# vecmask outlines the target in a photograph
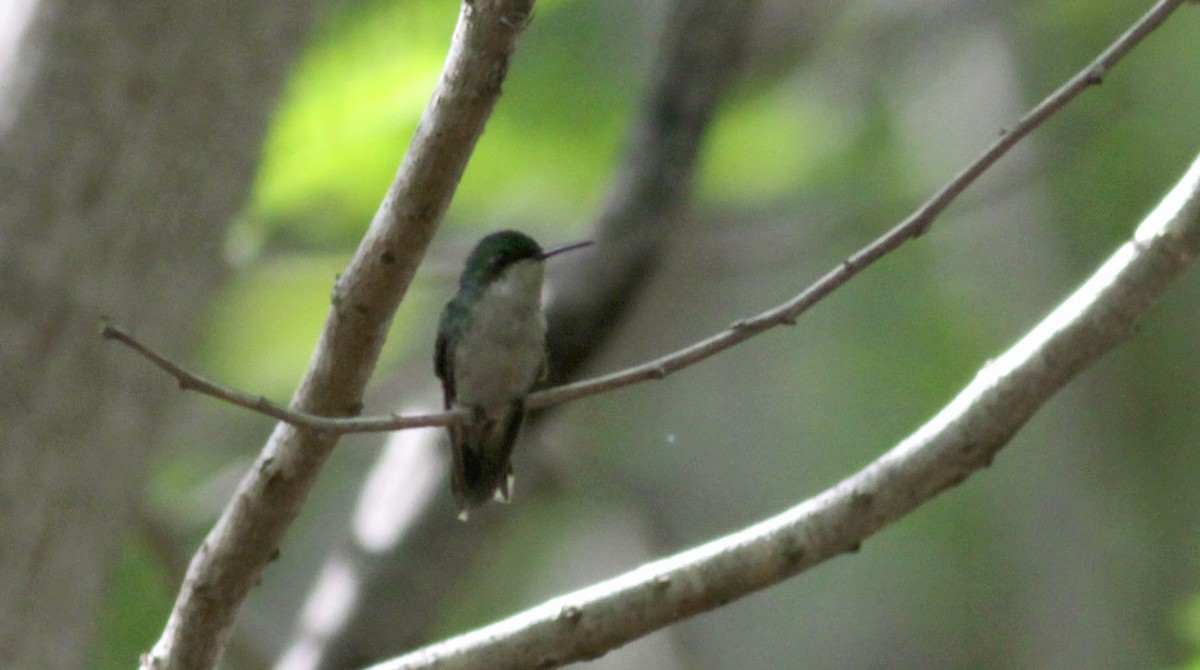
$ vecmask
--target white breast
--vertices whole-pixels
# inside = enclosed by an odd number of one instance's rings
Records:
[[[474,314],[456,349],[454,362],[455,386],[458,404],[485,408],[505,405],[528,394],[541,375],[544,363],[546,324],[540,305],[540,297],[543,278],[543,263],[536,259],[516,263],[506,271],[503,277],[491,284],[477,306]]]

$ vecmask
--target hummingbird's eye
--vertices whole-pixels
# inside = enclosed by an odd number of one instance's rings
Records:
[[[494,277],[498,276],[504,266],[503,259],[499,256],[494,256],[489,258],[484,269],[485,274],[490,277]]]

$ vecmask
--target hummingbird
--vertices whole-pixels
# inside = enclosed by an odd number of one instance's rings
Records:
[[[506,230],[485,235],[466,259],[456,295],[447,303],[440,317],[434,356],[434,370],[442,385],[445,409],[465,408],[471,416],[447,427],[453,455],[451,489],[459,509],[459,519],[466,521],[470,511],[492,499],[509,503],[514,482],[510,456],[524,416],[524,399],[547,374],[546,321],[541,305],[545,261],[554,255],[588,246],[589,240],[543,250],[531,237],[518,231]]]

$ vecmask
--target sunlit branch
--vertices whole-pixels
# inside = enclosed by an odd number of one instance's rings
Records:
[[[1117,345],[1133,336],[1137,324],[1200,253],[1200,156],[1180,182],[1136,230],[1131,240],[1118,249],[1080,288],[1004,354],[984,365],[972,382],[926,424],[867,467],[820,494],[784,512],[739,531],[542,604],[510,618],[371,667],[367,670],[510,670],[555,667],[594,658],[642,636],[777,583],[843,553],[856,551],[874,534],[990,464],[1000,449],[1055,392]]]

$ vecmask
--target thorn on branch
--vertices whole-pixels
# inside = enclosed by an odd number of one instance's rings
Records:
[[[935,217],[927,216],[926,217],[916,220],[911,230],[911,239],[916,239],[925,235],[932,226]]]
[[[851,504],[855,507],[864,511],[869,510],[874,502],[874,495],[869,492],[860,490],[853,493],[851,499]]]
[[[528,12],[515,12],[503,15],[500,22],[516,32],[521,32],[528,25],[531,14]]]
[[[582,617],[583,613],[579,607],[572,605],[567,605],[561,610],[559,615],[561,620],[573,625],[578,624]]]
[[[781,556],[785,569],[790,572],[796,569],[796,567],[802,563],[806,556],[806,549],[803,542],[797,537],[793,536],[789,536],[781,549]]]

